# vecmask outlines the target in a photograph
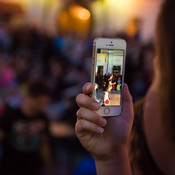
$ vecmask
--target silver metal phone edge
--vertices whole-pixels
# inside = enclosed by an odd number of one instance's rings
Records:
[[[126,41],[124,39],[116,38],[115,39],[118,39],[124,41],[126,47],[124,49],[125,53],[124,54],[123,65],[123,69],[122,82],[123,80],[122,84],[122,88],[121,93],[122,94],[121,101],[120,110],[121,108],[120,112],[112,115],[105,115],[103,111],[102,113],[102,109],[104,111],[105,108],[116,108],[116,106],[104,107],[102,105],[98,111],[95,111],[100,115],[104,117],[116,117],[121,115],[122,111],[123,107],[122,109],[123,99],[122,101],[123,93],[123,87],[124,83],[125,71],[126,55],[126,51],[127,47]],[[93,42],[92,60],[91,73],[91,82],[94,86],[95,82],[94,75],[95,69],[94,71],[95,67],[95,63],[96,59],[95,53],[96,49],[96,41],[99,39],[107,39],[105,38],[95,38]],[[91,95],[94,99],[94,90],[93,93]],[[107,38],[109,39],[113,39],[115,38]]]

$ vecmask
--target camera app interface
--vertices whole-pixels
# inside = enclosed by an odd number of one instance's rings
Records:
[[[123,50],[97,49],[97,56],[96,54],[97,60],[96,68],[95,83],[95,87],[94,96],[97,101],[103,106],[120,106],[121,102],[121,95],[122,81],[122,77],[123,69],[122,71],[123,66],[124,52]]]

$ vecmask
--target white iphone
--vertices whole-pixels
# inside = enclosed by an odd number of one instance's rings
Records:
[[[101,107],[100,108],[97,112],[98,113],[102,116],[107,117],[114,116],[118,116],[121,114],[122,108],[122,97],[124,78],[125,63],[126,51],[126,44],[125,40],[121,39],[100,38],[96,38],[93,43],[93,47],[92,68],[92,72],[91,81],[94,86],[94,91],[92,95],[93,98],[100,103]]]

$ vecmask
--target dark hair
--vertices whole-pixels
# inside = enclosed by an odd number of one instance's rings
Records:
[[[133,172],[135,167],[143,174],[141,175],[163,175],[160,170],[158,166],[156,164],[150,152],[149,147],[148,147],[146,138],[143,125],[143,114],[145,98],[142,99],[134,104],[134,122],[132,130],[132,137],[130,151],[130,159]]]
[[[175,73],[175,19],[174,21],[175,13],[175,0],[165,0],[165,2],[163,3],[161,11],[159,15],[156,34],[157,34],[156,39],[156,49],[159,61],[159,67],[161,72],[160,75],[160,80],[161,86],[159,90],[159,91],[160,97],[159,95],[160,100],[162,119],[166,128],[166,130],[171,137],[175,140],[175,126],[174,128],[175,122]]]
[[[158,19],[157,23],[156,36],[156,50],[159,61],[158,64],[160,72],[159,77],[160,75],[160,81],[161,85],[159,89],[159,98],[161,109],[162,120],[164,124],[165,128],[168,133],[166,136],[170,136],[175,142],[175,101],[174,103],[175,97],[175,39],[175,20],[173,19],[175,15],[175,0],[165,0],[162,6]],[[130,157],[132,166],[135,167],[135,166],[141,171],[142,175],[162,175],[162,174],[159,168],[156,164],[150,152],[146,139],[143,126],[143,113],[144,99],[134,105],[134,111],[135,115],[133,128],[132,133],[133,139],[132,137],[131,146]]]
[[[34,82],[30,84],[27,92],[28,95],[33,97],[37,97],[44,96],[42,95],[49,96],[50,98],[51,92],[49,88],[45,83],[41,82]]]

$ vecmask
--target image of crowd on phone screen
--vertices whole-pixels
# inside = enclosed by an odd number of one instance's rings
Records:
[[[94,95],[97,101],[103,106],[109,106],[120,105],[121,90],[122,84],[122,74],[121,65],[119,65],[115,64],[115,63],[117,59],[121,61],[122,61],[123,57],[124,56],[120,56],[120,57],[112,55],[112,56],[108,53],[97,53],[97,62],[95,80],[95,90]]]

